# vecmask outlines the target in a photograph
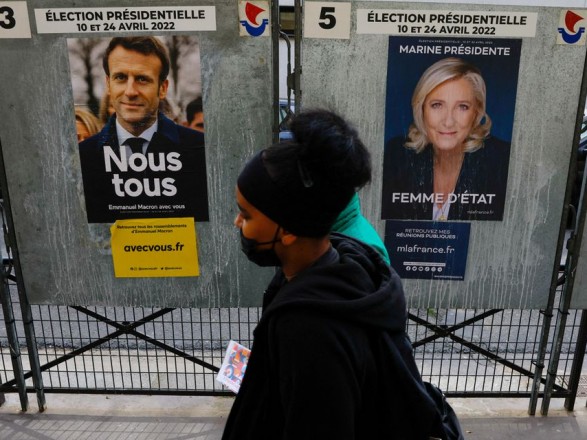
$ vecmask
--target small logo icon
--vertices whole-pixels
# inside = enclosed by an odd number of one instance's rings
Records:
[[[581,26],[577,28],[577,23],[584,20],[584,17],[572,11],[568,10],[564,17],[564,27],[559,27],[558,31],[561,35],[563,41],[568,44],[575,44],[579,42],[582,38],[585,32],[585,27]]]
[[[268,18],[260,18],[259,15],[266,15],[268,8],[268,2],[255,2],[256,4],[250,2],[246,2],[244,10],[245,19],[240,20],[240,23],[248,35],[255,37],[262,36],[265,32],[269,22]],[[258,6],[261,4],[267,4],[265,8]]]

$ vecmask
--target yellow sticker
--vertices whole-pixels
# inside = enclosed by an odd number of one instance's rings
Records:
[[[196,238],[195,222],[193,218],[154,218],[147,219],[117,220],[111,227],[111,244],[115,277],[119,278],[132,277],[176,277],[199,276],[199,268]]]

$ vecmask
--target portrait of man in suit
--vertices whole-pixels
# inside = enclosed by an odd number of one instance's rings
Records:
[[[208,221],[207,182],[203,133],[177,124],[161,111],[162,105],[168,95],[170,63],[167,47],[157,38],[149,36],[117,37],[111,39],[103,56],[102,65],[105,75],[105,92],[114,111],[100,132],[79,143],[79,150],[88,223],[102,223],[131,218],[184,217],[194,217],[196,221]]]

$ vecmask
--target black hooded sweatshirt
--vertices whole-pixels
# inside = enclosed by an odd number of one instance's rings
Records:
[[[404,295],[399,277],[382,259],[374,249],[346,236],[332,234],[332,248],[313,265],[287,283],[281,270],[276,274],[265,293],[262,316],[255,330],[252,350],[243,382],[227,421],[223,439],[324,440],[427,439],[431,436],[442,438],[439,413],[425,390],[413,358],[412,348],[405,331],[407,313]]]

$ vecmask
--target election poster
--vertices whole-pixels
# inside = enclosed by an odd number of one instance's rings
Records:
[[[193,218],[162,218],[147,219],[118,220],[110,227],[111,233],[111,245],[115,277],[120,278],[167,277],[181,277],[200,276],[195,225]]]
[[[407,37],[390,36],[389,43],[385,121],[385,141],[381,219],[416,220],[486,220],[501,221],[504,213],[522,39]]]
[[[464,280],[466,269],[470,231],[470,223],[460,222],[397,221],[391,220],[386,222],[385,239],[385,245],[390,255],[392,255],[391,264],[401,278],[414,279],[453,280],[460,281]]]
[[[136,36],[100,38],[71,38],[67,40],[71,80],[75,107],[72,111],[72,122],[74,114],[79,145],[79,154],[88,223],[111,223],[122,219],[190,217],[198,221],[208,221],[208,204],[199,44],[197,37],[191,36]]]

